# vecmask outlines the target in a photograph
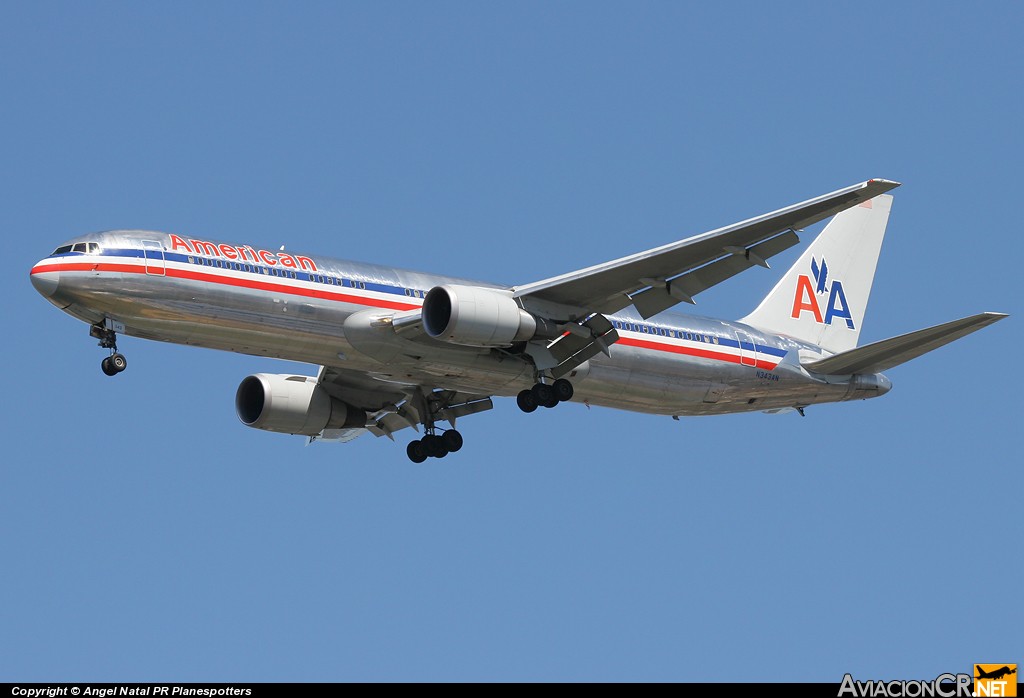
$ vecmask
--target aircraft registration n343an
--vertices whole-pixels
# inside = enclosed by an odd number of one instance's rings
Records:
[[[119,334],[320,365],[317,376],[260,373],[243,378],[234,398],[238,417],[249,427],[325,440],[348,441],[364,433],[388,437],[408,426],[425,432],[408,444],[407,454],[415,463],[460,450],[464,441],[455,420],[492,408],[493,396],[514,397],[525,413],[571,401],[675,417],[757,411],[802,410],[812,404],[881,397],[892,387],[882,372],[1007,317],[998,313],[983,313],[863,346],[857,343],[889,214],[896,182],[873,179],[720,229],[550,279],[510,287],[405,270],[148,231],[122,230],[83,235],[65,243],[31,269],[31,282],[49,302],[90,325],[90,333],[109,352],[101,367],[108,376],[124,371],[127,363],[115,344]],[[797,231],[832,216],[832,220],[754,311],[736,322],[666,312],[750,267],[768,267],[767,259],[799,243]]]

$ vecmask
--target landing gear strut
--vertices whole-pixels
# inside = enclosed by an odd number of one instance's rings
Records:
[[[532,388],[521,391],[517,396],[517,404],[523,412],[530,413],[534,411],[540,406],[552,408],[561,402],[570,400],[574,394],[574,390],[570,381],[560,378],[549,384],[538,382]]]
[[[450,396],[443,391],[425,394],[420,390],[409,400],[416,418],[424,427],[425,436],[409,443],[407,447],[407,455],[413,463],[422,463],[428,458],[442,458],[461,449],[464,442],[462,435],[456,430],[454,417],[443,417],[443,411],[450,406]],[[452,428],[445,430],[439,429],[436,425],[437,419],[448,419]]]
[[[125,370],[127,366],[127,361],[124,355],[118,353],[116,343],[116,332],[101,325],[95,325],[90,328],[90,336],[99,339],[99,347],[110,350],[110,355],[101,361],[101,368],[104,374],[108,376],[113,376]]]

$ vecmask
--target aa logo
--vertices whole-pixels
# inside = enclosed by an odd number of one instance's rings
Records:
[[[819,267],[816,259],[812,257],[811,264],[812,281],[810,276],[798,275],[792,313],[792,318],[799,319],[803,312],[811,312],[816,323],[830,325],[835,318],[844,319],[848,328],[854,330],[855,326],[846,298],[842,282],[834,279],[829,284],[827,263],[823,256]],[[819,295],[825,301],[823,314]]]
[[[1017,664],[974,664],[974,695],[978,697],[987,697],[991,696],[1006,697],[1017,696]]]

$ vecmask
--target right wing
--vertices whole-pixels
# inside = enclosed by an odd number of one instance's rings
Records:
[[[614,313],[632,304],[645,319],[682,301],[691,302],[694,295],[752,266],[767,266],[766,259],[787,249],[799,241],[795,232],[896,187],[899,183],[881,179],[873,179],[798,204],[683,240],[577,271],[515,288],[513,293],[528,308],[533,300],[577,308],[585,313]]]

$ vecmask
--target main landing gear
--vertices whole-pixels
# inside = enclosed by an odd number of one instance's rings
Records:
[[[490,397],[460,393],[452,390],[425,390],[418,386],[395,413],[410,426],[423,425],[425,435],[407,445],[407,456],[414,463],[422,463],[428,458],[443,458],[462,449],[464,443],[463,436],[455,428],[457,418],[491,409],[492,405]],[[438,426],[438,422],[447,422],[451,427],[445,430]]]
[[[415,463],[422,463],[429,457],[442,458],[461,449],[464,441],[462,436],[456,429],[450,429],[438,434],[434,432],[434,427],[428,427],[428,433],[420,439],[410,442],[407,447],[407,454],[410,460]]]
[[[111,350],[110,355],[102,360],[101,364],[101,368],[104,374],[108,376],[113,376],[125,370],[127,366],[127,361],[124,355],[117,352],[115,331],[107,328],[101,325],[95,325],[90,328],[90,336],[100,339],[99,346],[102,348]]]
[[[560,378],[549,384],[538,382],[530,389],[520,391],[517,396],[517,404],[523,412],[532,413],[540,406],[552,408],[561,402],[570,400],[573,396],[574,390],[570,381]]]

